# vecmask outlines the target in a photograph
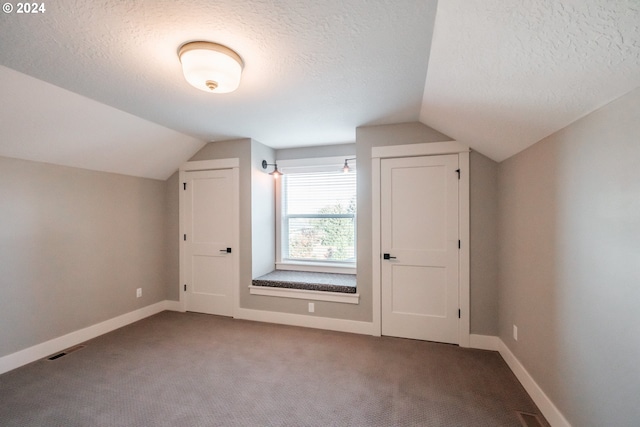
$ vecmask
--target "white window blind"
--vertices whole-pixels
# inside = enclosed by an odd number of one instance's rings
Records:
[[[338,263],[356,263],[356,174],[338,171],[286,173],[283,177],[281,198],[282,224],[282,261],[304,261]]]

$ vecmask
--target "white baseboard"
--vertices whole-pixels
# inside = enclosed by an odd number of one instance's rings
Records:
[[[0,374],[4,373],[99,336],[166,310],[177,311],[183,311],[181,302],[176,301],[163,301],[122,315],[8,355],[0,357]],[[470,337],[470,347],[480,349],[498,351],[541,411],[552,427],[572,427],[569,423],[520,362],[499,337],[473,334]],[[310,316],[239,308],[236,312],[234,318],[256,321],[369,335],[377,335],[372,322],[368,322]]]
[[[163,301],[119,316],[47,341],[5,356],[0,357],[0,374],[4,373],[81,343],[140,320],[166,310],[171,310],[173,301]]]
[[[183,306],[181,302],[177,301],[167,300],[164,301],[165,305],[165,310],[171,311],[184,312]]]
[[[501,340],[497,337],[493,336],[470,334],[470,347],[472,348],[485,350],[498,351],[500,350],[500,344]]]
[[[572,427],[557,407],[553,403],[531,376],[525,368],[506,345],[499,337],[495,337],[499,344],[499,351],[501,355],[540,410],[546,419],[552,427]]]
[[[558,409],[539,386],[520,362],[501,339],[496,336],[477,335],[473,334],[470,337],[470,347],[478,349],[487,350],[498,351],[509,367],[515,375],[552,427],[571,427],[569,423]]]
[[[358,321],[311,316],[295,314],[266,311],[241,308],[234,313],[235,318],[240,319],[271,323],[305,327],[368,335],[375,335],[373,323],[369,322]]]

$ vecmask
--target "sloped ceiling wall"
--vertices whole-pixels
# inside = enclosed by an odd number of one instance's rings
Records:
[[[458,140],[466,142],[479,151],[497,161],[503,160],[632,90],[640,85],[640,3],[636,0],[526,0],[516,1],[494,0],[447,0],[439,2],[420,118],[422,122]]]
[[[95,101],[5,67],[0,66],[0,89],[4,102],[0,102],[0,124],[1,128],[0,155],[10,157],[107,172],[165,180],[176,170],[178,166],[205,144],[200,140]]]

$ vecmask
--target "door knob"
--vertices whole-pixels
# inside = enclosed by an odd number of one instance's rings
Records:
[[[220,250],[221,253],[231,253],[232,251],[232,249],[228,247],[228,248]]]
[[[383,255],[383,259],[388,260],[392,259],[396,259],[396,257],[392,256],[391,257],[389,253],[384,253]]]

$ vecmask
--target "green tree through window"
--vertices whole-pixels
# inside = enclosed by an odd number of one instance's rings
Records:
[[[327,259],[333,259],[342,261],[354,258],[355,235],[354,218],[321,218],[319,219],[314,219],[312,223],[320,238],[320,245],[327,248],[325,255]],[[325,207],[320,210],[321,214],[355,214],[355,200],[351,200],[347,208],[340,204]]]

